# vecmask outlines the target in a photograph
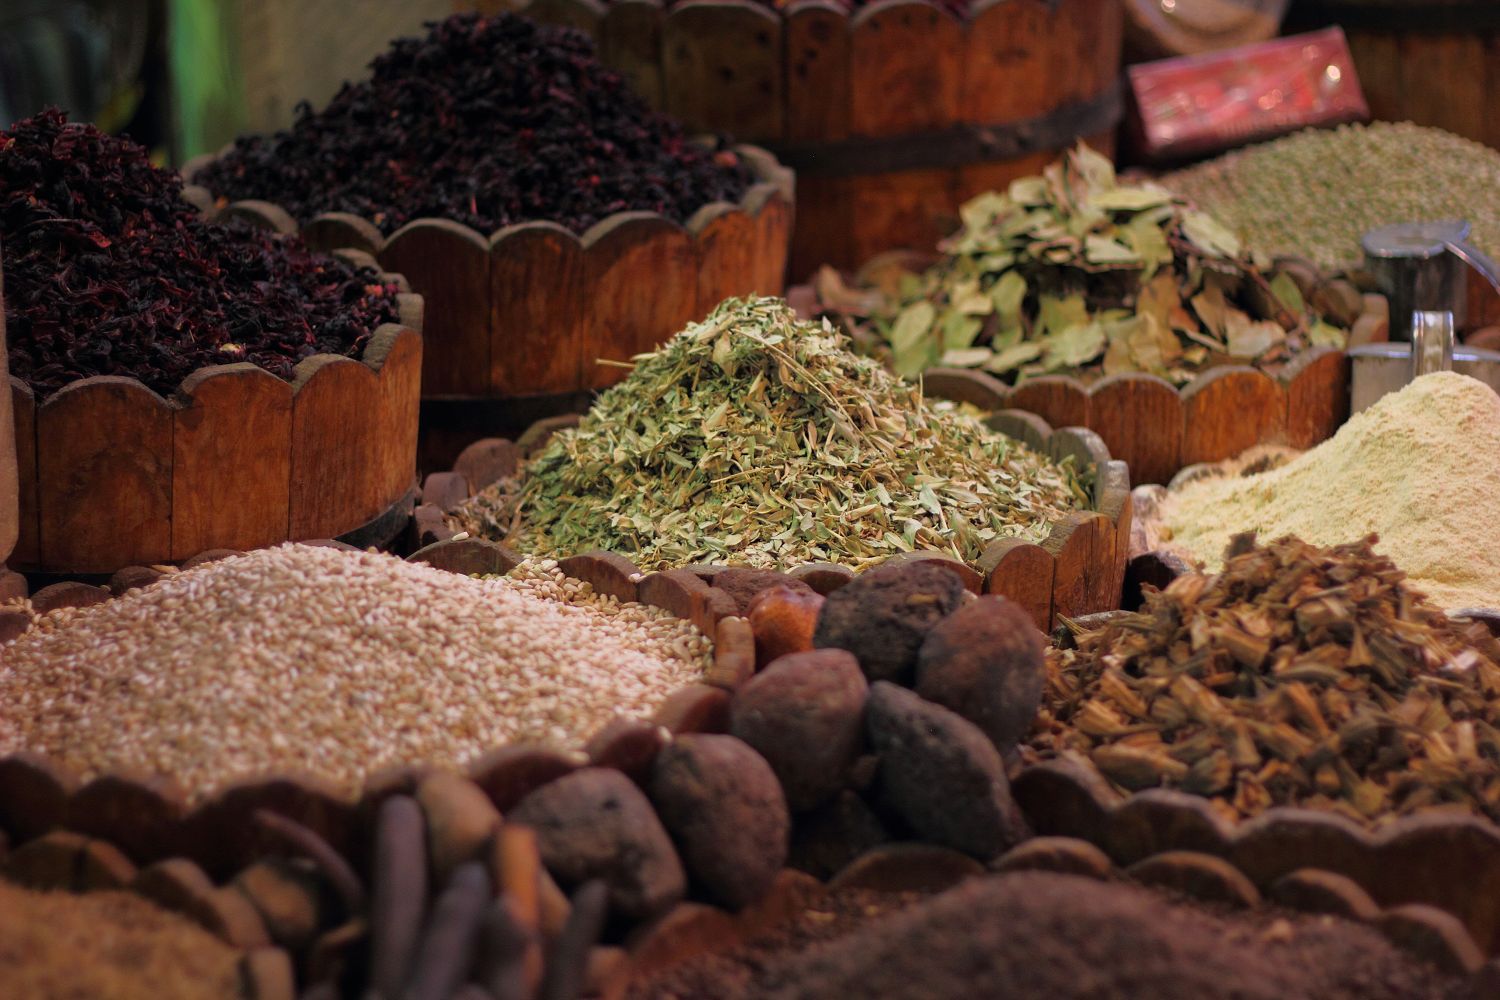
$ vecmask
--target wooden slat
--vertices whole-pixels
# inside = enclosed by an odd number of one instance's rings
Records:
[[[825,264],[841,268],[853,268],[863,262],[856,249],[851,186],[847,178],[806,175],[798,178],[797,216],[789,267],[791,280],[795,283],[810,279],[819,266]]]
[[[1183,403],[1176,389],[1162,378],[1142,373],[1126,373],[1104,378],[1089,389],[1088,426],[1101,436],[1113,457],[1126,460],[1135,484],[1165,483],[1179,470],[1183,431]]]
[[[1040,116],[1060,103],[1060,96],[1054,91],[1048,65],[1053,53],[1050,35],[1056,28],[1048,0],[988,0],[975,6],[965,36],[962,56],[964,73],[963,86],[959,108],[963,120],[979,124],[997,124]],[[1076,73],[1085,72],[1080,65],[1066,67]]]
[[[597,42],[600,36],[600,27],[605,14],[605,6],[597,0],[533,0],[523,8],[527,17],[543,23],[567,26],[583,31]]]
[[[1055,560],[1052,554],[1040,546],[1015,538],[995,542],[981,556],[979,567],[985,574],[985,593],[1001,594],[1020,605],[1043,633],[1051,629]]]
[[[963,47],[963,27],[955,17],[926,0],[880,0],[858,11],[850,25],[851,134],[861,136],[883,136],[942,129],[958,121],[962,70],[959,58],[934,58],[935,53],[959,54]]]
[[[1053,622],[1060,616],[1073,617],[1113,608],[1105,607],[1116,550],[1113,525],[1101,514],[1080,512],[1068,515],[1041,545],[1056,559],[1053,587]]]
[[[1341,350],[1326,348],[1310,352],[1295,359],[1284,376],[1287,405],[1286,443],[1293,448],[1307,449],[1329,438],[1349,416],[1351,367],[1350,359]]]
[[[600,58],[604,63],[624,76],[632,89],[657,110],[665,108],[665,83],[662,62],[662,42],[665,14],[661,0],[618,0],[609,5],[600,28]]]
[[[695,235],[699,259],[697,282],[697,316],[707,315],[723,300],[732,296],[743,296],[755,290],[754,270],[757,263],[756,221],[736,206],[722,202],[703,207],[688,223],[688,230]]]
[[[748,288],[755,294],[781,296],[786,287],[794,209],[791,197],[768,185],[758,185],[746,196],[745,203],[754,221],[754,249]]]
[[[377,257],[383,267],[405,275],[414,291],[425,298],[423,392],[425,396],[487,395],[491,368],[490,315],[490,242],[470,228],[449,220],[417,219],[395,232]]]
[[[1284,391],[1274,379],[1259,370],[1236,366],[1215,369],[1199,376],[1182,391],[1184,407],[1184,430],[1181,465],[1220,461],[1233,457],[1255,444],[1279,440],[1284,430],[1287,404]]]
[[[1402,57],[1398,36],[1381,32],[1353,31],[1348,34],[1347,40],[1363,92],[1374,120],[1401,121],[1408,117]]]
[[[628,361],[633,355],[650,350],[685,326],[697,313],[697,256],[691,235],[682,227],[653,213],[620,213],[595,225],[585,236],[586,268],[585,301],[589,303],[589,323],[584,341],[584,386],[599,388],[614,384],[628,374],[627,369],[595,364],[597,359]]]
[[[783,134],[784,110],[782,60],[782,27],[780,14],[750,0],[708,0],[674,8],[666,17],[662,44],[667,112],[693,130],[728,132],[746,140],[777,139]]]
[[[126,565],[165,562],[171,555],[171,516],[172,411],[166,402],[134,379],[100,375],[71,383],[47,399],[37,410],[38,505],[42,563],[58,572],[110,573]]]
[[[299,364],[293,386],[289,537],[294,540],[334,537],[368,521],[380,513],[378,495],[366,473],[375,464],[380,423],[378,416],[379,377],[361,361],[319,354]]]
[[[1117,0],[1057,0],[1049,28],[1051,85],[1060,105],[1092,97],[1110,85],[1119,71],[1124,25],[1123,5]]]
[[[537,222],[508,227],[497,232],[490,245],[489,367],[487,392],[508,396],[573,392],[588,384],[593,358],[584,359],[587,301],[585,289],[585,256],[583,246],[571,232],[551,222]]]
[[[286,540],[290,513],[292,394],[291,385],[252,364],[240,363],[200,369],[183,382],[184,404],[173,412],[171,559],[184,560],[211,548],[253,549]]]
[[[1024,410],[1037,414],[1054,426],[1090,426],[1089,399],[1088,392],[1080,382],[1067,376],[1041,376],[1024,382],[1011,391],[1008,404],[1010,408]]]
[[[373,256],[377,254],[384,242],[383,236],[374,224],[360,216],[345,212],[325,212],[315,217],[302,227],[299,234],[308,247],[316,251],[329,252],[339,249],[352,248]]]
[[[847,189],[854,228],[850,238],[852,252],[859,261],[886,250],[930,248],[957,227],[957,169],[930,169],[855,176],[841,179]]]
[[[0,295],[0,566],[15,548],[19,535],[20,520],[19,503],[20,484],[17,457],[16,429],[10,377],[8,373],[6,342],[4,328],[4,298]]]
[[[11,554],[13,564],[22,566],[35,565],[40,556],[37,496],[36,403],[33,391],[17,377],[8,376],[11,409],[14,429],[18,495],[18,536]]]
[[[847,10],[833,0],[796,0],[785,9],[784,44],[786,73],[785,92],[786,98],[785,139],[792,141],[828,141],[847,137],[849,127],[850,79],[850,48]]]
[[[416,331],[388,324],[376,329],[363,360],[378,371],[378,398],[370,417],[375,426],[372,433],[372,464],[365,472],[373,492],[374,516],[380,514],[403,497],[415,480],[421,386],[423,339]]]
[[[1415,76],[1416,80],[1403,91],[1406,116],[1418,124],[1441,128],[1477,141],[1483,141],[1487,133],[1486,49],[1483,37],[1478,35],[1463,36],[1443,33],[1401,35],[1399,42],[1404,77]]]

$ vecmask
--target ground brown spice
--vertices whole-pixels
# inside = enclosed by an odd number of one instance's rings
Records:
[[[0,997],[57,1000],[221,1000],[240,996],[236,964],[240,953],[184,917],[165,911],[140,897],[124,892],[67,893],[34,891],[0,880]]]
[[[834,927],[842,933],[820,936],[809,931],[807,914],[759,940],[728,953],[694,960],[632,990],[633,1000],[746,1000],[763,997],[784,1000],[879,997],[883,1000],[970,1000],[992,997],[1010,1000],[1122,1000],[1152,997],[1204,1000],[1459,1000],[1467,985],[1403,954],[1368,927],[1332,918],[1292,915],[1269,909],[1246,914],[1215,911],[1136,886],[1047,873],[1019,873],[974,880],[898,912]]]

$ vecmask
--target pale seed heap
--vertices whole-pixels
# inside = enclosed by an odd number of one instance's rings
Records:
[[[0,653],[0,755],[22,750],[46,753],[88,776],[119,768],[168,775],[196,797],[239,777],[311,769],[352,793],[372,771],[406,761],[458,766],[483,752],[514,741],[576,749],[616,714],[647,716],[673,691],[702,677],[712,645],[695,627],[656,608],[619,601],[561,573],[554,562],[527,562],[505,578],[474,579],[381,555],[290,544],[200,566],[93,608],[53,612]]]

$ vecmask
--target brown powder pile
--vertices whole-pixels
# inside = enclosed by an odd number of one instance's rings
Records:
[[[238,954],[233,948],[187,919],[127,892],[97,892],[79,895],[28,890],[0,879],[0,997],[60,1000],[223,1000],[240,995],[237,968]]]
[[[641,991],[635,995],[684,1000],[879,998],[883,1000],[970,1000],[987,996],[1015,1000],[1135,1000],[1139,998],[1192,998],[1196,1000],[1448,1000],[1465,995],[1463,984],[1401,953],[1372,928],[1329,917],[1292,916],[1267,910],[1246,914],[1221,913],[1135,886],[1039,872],[976,879],[802,954],[766,955],[747,986],[714,992],[705,983],[699,992]]]
[[[1424,376],[1351,418],[1332,438],[1280,468],[1249,477],[1194,482],[1167,497],[1162,514],[1171,544],[1186,551],[1210,570],[1218,569],[1231,535],[1250,530],[1267,539],[1293,535],[1315,545],[1335,545],[1378,533],[1380,550],[1405,571],[1412,586],[1446,609],[1500,606],[1500,396],[1476,379],[1447,372]]]

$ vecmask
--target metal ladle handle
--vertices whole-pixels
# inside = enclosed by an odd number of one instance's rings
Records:
[[[1465,240],[1447,240],[1443,243],[1448,251],[1459,258],[1484,277],[1496,291],[1500,293],[1500,269],[1493,259]]]

